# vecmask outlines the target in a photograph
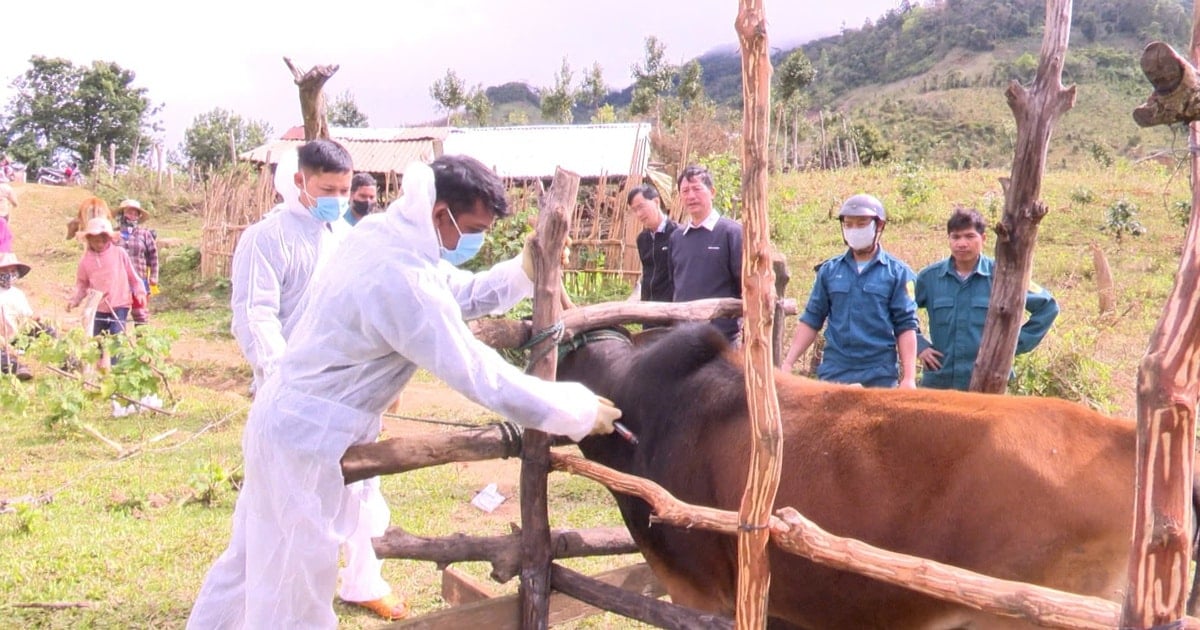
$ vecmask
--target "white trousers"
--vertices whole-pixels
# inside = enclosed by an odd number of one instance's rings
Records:
[[[390,521],[390,510],[380,491],[379,478],[375,477],[347,485],[351,493],[356,497],[358,505],[358,525],[341,547],[346,566],[339,571],[340,585],[337,596],[344,601],[359,602],[374,600],[387,596],[392,590],[381,574],[383,560],[376,557],[371,538],[380,537],[385,533]]]
[[[354,492],[343,483],[339,461],[349,446],[374,441],[380,429],[380,417],[281,387],[277,378],[270,378],[257,395],[244,434],[245,481],[235,507],[231,543],[208,572],[186,627],[201,630],[254,628],[333,629],[338,625],[332,604],[338,573],[338,548],[358,527],[364,497],[372,494],[382,503],[378,490]]]

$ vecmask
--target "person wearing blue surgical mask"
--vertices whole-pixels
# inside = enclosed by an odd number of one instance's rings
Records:
[[[499,176],[473,157],[448,155],[427,164],[412,162],[403,175],[404,194],[383,213],[366,218],[350,231],[337,253],[337,263],[322,270],[311,282],[308,305],[300,311],[278,367],[259,391],[250,410],[244,435],[245,481],[234,514],[230,546],[210,570],[189,619],[187,628],[336,628],[338,620],[331,603],[338,582],[338,543],[364,521],[357,497],[345,483],[340,463],[348,447],[373,442],[380,432],[380,416],[418,369],[426,370],[472,400],[521,425],[579,440],[593,433],[610,433],[621,411],[579,383],[545,381],[516,368],[475,337],[464,321],[505,311],[534,293],[530,248],[478,274],[452,266],[473,257],[483,233],[510,211]],[[420,511],[419,503],[393,507]]]

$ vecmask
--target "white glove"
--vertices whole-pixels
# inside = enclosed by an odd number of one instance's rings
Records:
[[[535,281],[535,273],[532,243],[536,233],[532,232],[526,237],[522,252],[522,268],[530,281]],[[570,258],[570,248],[572,241],[569,236],[566,239],[563,251],[561,257],[561,263],[564,268],[569,264]]]
[[[614,430],[613,423],[622,416],[622,411],[614,405],[613,401],[601,396],[596,396],[598,404],[597,412],[594,426],[590,435],[611,434]]]

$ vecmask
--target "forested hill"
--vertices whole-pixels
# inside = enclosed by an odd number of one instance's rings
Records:
[[[800,46],[815,69],[815,78],[805,91],[809,111],[842,111],[865,128],[876,128],[895,156],[959,167],[1009,165],[1015,128],[1002,91],[1013,78],[1028,84],[1035,74],[1044,22],[1045,0],[938,0],[919,4],[907,2],[860,27]],[[1150,88],[1140,70],[1139,57],[1146,42],[1164,40],[1183,51],[1190,37],[1192,0],[1074,0],[1069,52],[1064,67],[1064,83],[1078,85],[1077,106],[1061,121],[1051,148],[1050,166],[1064,166],[1077,158],[1108,162],[1118,155],[1137,158],[1168,149],[1178,139],[1167,129],[1141,130],[1131,122],[1130,111],[1144,100]],[[739,66],[702,61],[710,97],[735,105],[740,99]],[[775,60],[777,64],[791,51],[781,51]]]
[[[1025,43],[1032,37],[1036,45],[1028,50],[1036,54],[1044,22],[1045,0],[940,0],[921,4],[902,2],[898,7],[856,29],[846,29],[842,34],[807,43],[801,47],[818,72],[811,91],[818,106],[857,88],[900,81],[930,73],[951,54],[981,55]],[[1127,50],[1130,41],[1142,44],[1161,39],[1181,48],[1190,36],[1192,2],[1187,0],[1076,0],[1073,5],[1071,49],[1081,50],[1110,46]],[[713,89],[722,87],[728,82],[713,76]],[[737,96],[737,91],[719,96],[712,91],[714,98]]]

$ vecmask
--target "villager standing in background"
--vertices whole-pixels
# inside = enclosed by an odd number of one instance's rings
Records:
[[[148,304],[150,295],[158,294],[159,262],[156,233],[142,225],[149,216],[149,212],[142,207],[139,201],[132,199],[126,199],[120,203],[118,219],[120,231],[119,245],[124,248],[143,282],[146,293],[143,302],[135,299],[131,310],[132,319],[135,324],[144,324],[148,322],[149,314]]]
[[[681,302],[709,298],[742,298],[741,280],[743,236],[742,227],[738,222],[723,216],[713,208],[714,185],[709,171],[701,166],[692,165],[685,168],[678,177],[677,184],[682,204],[689,217],[687,223],[671,234],[669,241],[672,280],[674,288],[673,302]],[[740,318],[718,318],[711,321],[732,343],[737,344],[740,334]]]
[[[926,309],[929,316],[929,337],[918,335],[918,356],[923,363],[922,387],[968,390],[980,346],[988,309],[993,281],[994,259],[981,253],[986,242],[986,222],[977,210],[960,208],[953,211],[946,225],[952,255],[925,268],[917,276],[915,290],[916,306]],[[1025,308],[1030,318],[1021,326],[1015,354],[1024,354],[1035,349],[1047,333],[1059,312],[1057,302],[1049,292],[1036,283],[1031,282],[1025,300]]]
[[[781,369],[791,372],[798,357],[810,347],[823,326],[826,346],[816,375],[822,380],[886,388],[915,388],[917,312],[913,286],[914,275],[909,265],[885,252],[879,243],[886,224],[886,213],[881,202],[871,195],[857,194],[842,203],[838,217],[847,251],[817,266],[817,274],[806,308],[800,316],[793,340]]]
[[[671,277],[669,240],[672,233],[678,228],[678,224],[669,218],[662,207],[660,194],[653,186],[644,184],[632,188],[627,195],[628,205],[633,215],[644,229],[636,236],[636,243],[642,267],[642,272],[637,294],[640,301],[671,302],[674,297],[674,285]]]
[[[354,175],[351,182],[349,207],[343,217],[352,227],[367,215],[375,211],[377,196],[377,182],[370,173],[361,172]]]

